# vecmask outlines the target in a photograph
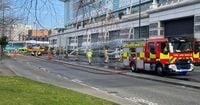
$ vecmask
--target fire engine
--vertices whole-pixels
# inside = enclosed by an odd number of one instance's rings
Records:
[[[32,56],[38,56],[42,55],[42,54],[45,50],[45,49],[39,46],[32,46],[30,47],[29,48],[28,46],[27,51],[31,53]]]
[[[180,73],[185,75],[188,71],[189,72],[193,71],[194,67],[192,61],[193,63],[192,39],[186,38],[169,38],[159,37],[156,37],[152,38],[137,40],[133,40],[124,42],[123,49],[124,53],[122,55],[123,63],[125,66],[129,66],[133,72],[142,70],[149,71],[155,71],[158,75],[162,75],[167,72],[171,72]],[[130,56],[125,56],[128,55]]]
[[[199,66],[200,64],[200,39],[195,39],[193,44],[194,46],[193,47],[194,51],[193,49],[194,53],[193,51],[194,64]]]

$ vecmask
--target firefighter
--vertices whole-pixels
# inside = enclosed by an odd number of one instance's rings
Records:
[[[91,49],[88,49],[86,53],[86,56],[88,60],[88,63],[91,64],[91,60],[92,60],[93,53]]]
[[[105,48],[104,51],[104,56],[105,60],[104,58],[104,63],[108,63],[109,58],[108,53],[108,48]]]
[[[168,51],[166,43],[162,43],[161,46],[161,48],[164,50],[162,51],[164,54],[168,53]]]
[[[123,54],[123,49],[121,47],[120,52],[120,62],[124,61],[123,60],[122,56]]]

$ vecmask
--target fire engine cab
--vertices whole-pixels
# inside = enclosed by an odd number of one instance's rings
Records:
[[[130,67],[132,71],[138,71],[142,70],[149,71],[156,71],[158,75],[162,75],[167,72],[172,72],[185,74],[189,72],[193,71],[193,61],[192,40],[191,40],[187,38],[170,38],[158,37],[154,37],[156,38],[152,38],[140,40],[134,40],[127,42],[124,43],[123,48],[124,49],[130,53],[129,56],[129,63],[125,62],[128,59],[123,57],[124,61],[123,60],[124,64]]]
[[[200,39],[195,39],[193,44],[194,46],[193,47],[194,51],[193,49],[194,53],[193,51],[194,64],[199,66],[200,64]]]

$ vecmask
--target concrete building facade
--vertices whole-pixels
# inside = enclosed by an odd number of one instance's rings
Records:
[[[9,38],[11,41],[19,41],[23,39],[24,40],[25,40],[28,34],[28,30],[31,30],[32,28],[32,26],[31,25],[19,24],[15,24],[17,25],[12,25],[12,30],[10,35]]]
[[[75,49],[89,43],[93,43],[101,41],[110,41],[118,39],[143,38],[158,36],[164,36],[168,37],[181,36],[200,38],[200,0],[140,0],[123,0],[62,0],[65,4],[65,29],[63,32],[53,35],[49,37],[50,43],[52,40],[56,40],[55,46],[60,47],[58,46],[71,50]],[[141,31],[139,32],[139,26]]]
[[[52,33],[50,32],[52,31],[43,29],[41,30],[29,30],[28,32],[28,36],[26,40],[30,40],[43,41],[48,41],[48,36]]]

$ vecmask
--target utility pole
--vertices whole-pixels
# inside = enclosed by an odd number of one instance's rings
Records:
[[[140,39],[141,35],[141,0],[139,0],[139,36],[138,36]]]

